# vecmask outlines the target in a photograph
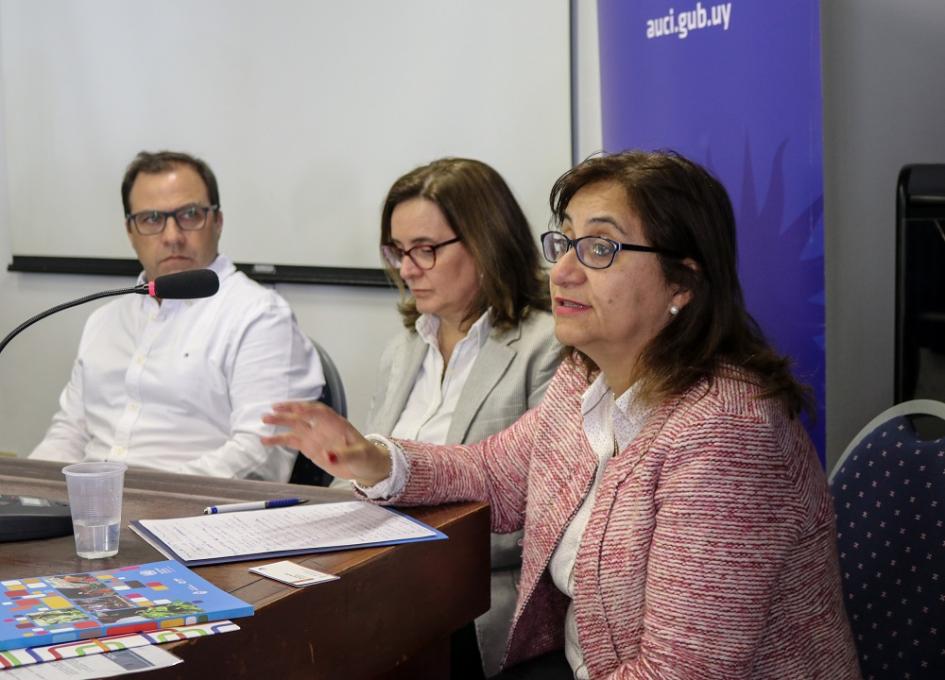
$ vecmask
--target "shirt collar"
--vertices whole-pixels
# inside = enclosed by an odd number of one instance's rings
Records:
[[[438,331],[441,320],[435,315],[422,313],[415,323],[415,330],[424,342],[430,346],[438,348]],[[482,347],[492,330],[491,315],[491,309],[487,309],[470,328],[462,342],[472,343],[478,347]]]
[[[623,441],[622,433],[632,433],[631,439],[641,430],[651,410],[650,406],[641,402],[638,398],[640,383],[636,382],[621,395],[615,399],[614,410],[615,429],[623,449],[630,441]]]
[[[582,396],[582,415],[586,415],[596,407],[604,397],[610,394],[610,390],[606,384],[602,373],[598,373],[597,377],[584,393]]]
[[[613,394],[605,382],[603,374],[599,374],[582,396],[582,415],[586,416],[599,405],[604,398],[613,399],[610,411],[613,415],[615,421],[622,421],[623,428],[629,427],[638,432],[651,409],[636,398],[639,391],[639,382],[634,382],[620,397],[614,398]]]

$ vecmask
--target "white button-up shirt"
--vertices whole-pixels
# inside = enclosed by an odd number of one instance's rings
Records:
[[[439,317],[423,314],[414,325],[418,335],[427,345],[427,351],[403,411],[390,437],[439,444],[446,442],[452,418],[459,402],[460,396],[477,358],[492,329],[489,310],[471,326],[466,335],[455,346],[446,366],[438,343]]]
[[[275,431],[260,420],[276,401],[317,399],[324,383],[320,362],[310,341],[300,331],[288,305],[278,294],[249,280],[222,254],[210,266],[220,276],[220,290],[215,296],[196,300],[163,300],[129,294],[94,311],[85,326],[70,380],[60,398],[60,407],[45,437],[29,457],[67,462],[113,460],[166,471],[222,477],[288,480],[296,454],[285,449],[262,446],[258,437]]]

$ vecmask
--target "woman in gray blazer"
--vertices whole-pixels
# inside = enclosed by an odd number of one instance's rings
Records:
[[[409,172],[394,183],[384,203],[381,225],[381,248],[391,276],[403,293],[400,309],[406,330],[390,342],[381,358],[379,376],[366,428],[368,432],[436,443],[474,443],[507,427],[539,402],[559,362],[560,348],[554,339],[546,276],[541,267],[535,238],[522,211],[502,177],[486,163],[462,158],[443,158]],[[485,675],[496,673],[505,648],[515,604],[521,552],[518,534],[492,535],[492,608],[476,621],[476,635]],[[482,677],[476,664],[456,660],[453,677]]]

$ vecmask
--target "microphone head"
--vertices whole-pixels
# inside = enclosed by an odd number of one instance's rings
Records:
[[[196,269],[160,276],[148,283],[148,294],[153,297],[165,299],[192,299],[208,297],[213,295],[219,290],[219,279],[216,273],[209,269]]]

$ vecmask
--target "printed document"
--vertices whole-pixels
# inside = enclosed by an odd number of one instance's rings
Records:
[[[164,553],[169,548],[174,557],[187,564],[203,562],[207,563],[251,559],[269,554],[295,554],[438,539],[446,536],[419,521],[387,508],[356,500],[336,503],[318,503],[279,508],[167,519],[142,520],[131,523],[132,528]]]

